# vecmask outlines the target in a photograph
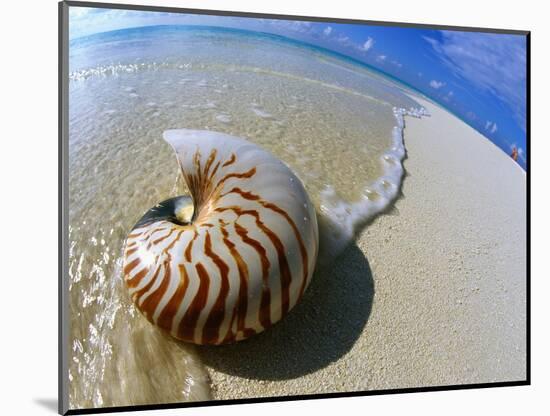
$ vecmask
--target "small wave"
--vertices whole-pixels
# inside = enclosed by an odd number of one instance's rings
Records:
[[[96,67],[83,69],[71,72],[68,77],[72,81],[77,81],[84,80],[91,77],[103,77],[128,73],[135,73],[143,71],[147,71],[165,69],[184,70],[193,68],[196,69],[206,69],[204,64],[177,63],[165,62],[140,62],[142,63],[126,64],[117,64],[101,65]],[[190,79],[182,78],[179,83],[185,83],[190,81]]]
[[[379,157],[383,168],[383,174],[377,179],[366,187],[360,200],[355,202],[348,202],[339,197],[335,189],[331,186],[327,186],[320,194],[321,204],[320,209],[323,217],[320,222],[321,228],[320,232],[323,236],[320,252],[320,258],[332,259],[340,253],[355,236],[363,225],[388,208],[391,203],[398,197],[404,172],[403,161],[406,155],[403,137],[403,133],[405,126],[404,116],[419,118],[429,115],[424,107],[407,109],[393,107],[393,114],[397,122],[392,131],[392,140],[390,148]]]
[[[169,62],[153,62],[147,63],[143,62],[134,64],[116,64],[99,66],[94,68],[84,69],[72,72],[68,75],[71,81],[77,81],[84,80],[91,77],[103,77],[143,71],[154,71],[162,69],[183,70],[217,70],[235,72],[254,73],[269,76],[290,79],[320,86],[341,92],[364,98],[382,105],[387,106],[387,102],[379,99],[372,96],[343,86],[284,72],[276,71],[258,67],[248,66],[222,65],[216,65],[200,63],[189,63],[181,64]],[[194,85],[204,88],[211,86],[203,79]],[[190,79],[184,78],[177,82],[181,84],[186,84]],[[224,84],[222,88],[228,88],[227,84]]]

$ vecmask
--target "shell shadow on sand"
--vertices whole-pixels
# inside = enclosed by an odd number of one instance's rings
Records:
[[[342,357],[351,349],[362,332],[370,314],[374,293],[374,286],[372,273],[365,255],[355,244],[351,244],[330,266],[318,266],[309,287],[300,303],[296,305],[286,318],[268,330],[247,340],[225,346],[202,346],[197,348],[197,352],[206,365],[220,372],[250,379],[269,380],[293,379],[319,370]]]

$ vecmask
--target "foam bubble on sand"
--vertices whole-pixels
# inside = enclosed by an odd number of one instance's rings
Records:
[[[139,63],[141,64],[129,64],[125,65],[121,64],[99,66],[94,68],[85,69],[73,72],[69,75],[69,79],[75,81],[86,79],[93,76],[105,76],[117,74],[122,73],[131,73],[136,72],[143,69],[148,69],[156,65],[155,63],[151,64]]]
[[[269,113],[267,112],[256,103],[252,101],[251,105],[252,105],[251,109],[255,114],[257,116],[261,118],[272,118],[273,116]]]
[[[329,185],[321,192],[321,204],[320,208],[324,218],[321,222],[324,244],[320,249],[323,255],[328,258],[338,255],[354,237],[361,226],[385,210],[398,196],[404,171],[402,162],[406,155],[403,139],[403,133],[405,126],[404,115],[418,118],[429,115],[424,108],[412,108],[408,110],[401,108],[392,108],[396,123],[392,131],[392,139],[390,147],[380,158],[383,169],[383,175],[366,187],[360,199],[354,202],[348,202],[339,197],[335,189]]]
[[[91,77],[104,76],[128,73],[135,73],[141,71],[153,70],[154,71],[161,69],[173,69],[186,70],[192,68],[193,64],[189,63],[181,64],[167,61],[159,62],[152,61],[154,62],[144,62],[128,64],[115,64],[101,65],[93,68],[89,68],[76,71],[69,74],[69,79],[74,81],[82,80]],[[160,83],[168,83],[168,81],[163,81]]]
[[[134,94],[133,92],[129,94],[130,97],[135,98],[139,97],[139,95],[135,93]]]
[[[155,107],[157,104],[154,102],[147,102],[147,103],[146,105],[150,107]]]
[[[200,87],[207,87],[208,85],[208,83],[204,79],[200,81],[196,84],[196,85]]]
[[[127,86],[129,87],[125,87],[124,90],[126,92],[135,92],[135,88],[133,87]]]
[[[214,118],[219,121],[225,123],[230,123],[231,121],[231,116],[227,114],[219,114]]]

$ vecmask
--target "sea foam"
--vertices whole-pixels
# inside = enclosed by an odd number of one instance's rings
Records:
[[[339,197],[335,189],[329,185],[320,193],[320,209],[322,216],[319,221],[321,237],[320,258],[329,261],[342,252],[359,231],[362,226],[389,207],[392,202],[398,197],[404,172],[403,161],[406,155],[403,137],[403,133],[405,126],[404,116],[408,116],[418,118],[429,115],[424,107],[407,109],[393,107],[393,113],[397,124],[393,128],[391,146],[381,155],[380,160],[383,170],[383,174],[373,182],[366,186],[360,199],[354,202],[348,202]]]

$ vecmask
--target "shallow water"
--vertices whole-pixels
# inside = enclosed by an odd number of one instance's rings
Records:
[[[394,108],[419,107],[400,88],[378,74],[331,53],[274,36],[222,29],[182,27],[157,27],[117,31],[75,40],[70,44],[69,124],[70,320],[71,324],[70,407],[77,408],[210,399],[209,380],[192,347],[172,340],[155,329],[134,309],[120,276],[121,252],[126,234],[146,210],[160,201],[186,192],[174,154],[162,137],[163,130],[174,128],[214,130],[245,138],[266,147],[291,167],[302,180],[319,213],[321,224],[330,223],[332,231],[344,225],[343,217],[358,209],[362,221],[384,208],[382,203],[373,210],[368,202],[385,201],[384,188],[398,189],[401,173],[391,175],[381,159],[399,145],[402,118]],[[400,165],[395,155],[389,164]]]

